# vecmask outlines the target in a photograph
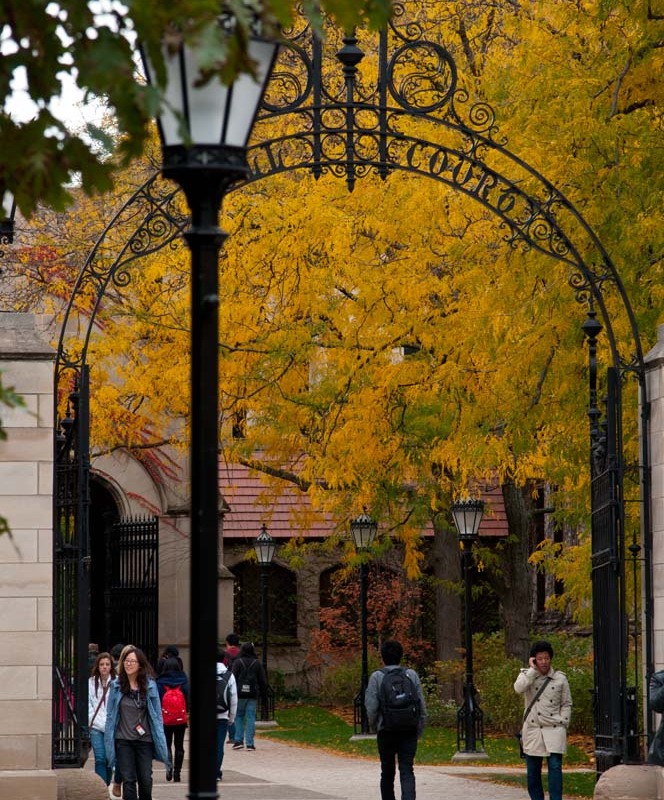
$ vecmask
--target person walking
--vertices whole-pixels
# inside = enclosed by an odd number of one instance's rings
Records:
[[[240,654],[233,662],[232,671],[237,685],[238,697],[237,713],[235,719],[235,728],[233,750],[244,749],[245,743],[247,751],[255,751],[255,730],[257,703],[259,695],[264,703],[267,699],[267,678],[262,665],[256,656],[255,649],[253,643],[243,643],[240,649]]]
[[[116,762],[113,772],[113,780],[111,787],[110,794],[111,798],[122,798],[122,778]],[[111,648],[110,652],[113,662],[113,667],[117,678],[121,658],[125,647],[133,647],[133,645],[126,645],[121,643],[117,643]],[[112,768],[109,764],[109,771]]]
[[[381,766],[380,788],[381,800],[395,800],[395,787],[396,763],[398,759],[401,791],[401,800],[416,800],[416,784],[413,766],[418,740],[423,733],[426,717],[426,705],[420,680],[415,670],[400,667],[404,649],[399,641],[386,639],[381,648],[381,652],[384,668],[371,673],[365,695],[365,705],[370,726],[377,732],[377,744]]]
[[[111,682],[116,676],[111,655],[105,652],[98,654],[93,664],[88,684],[88,722],[91,742],[95,764],[95,773],[100,776],[107,786],[110,784],[111,772],[107,763],[104,739],[107,711],[107,697]]]
[[[572,700],[568,680],[564,673],[552,668],[553,648],[548,641],[536,641],[531,648],[528,667],[521,670],[514,684],[514,691],[524,695],[524,713],[522,727],[522,746],[526,757],[527,787],[531,800],[545,800],[542,779],[542,761],[546,756],[548,767],[548,787],[550,800],[562,800],[563,787],[562,764],[567,747],[567,730],[571,718]]]
[[[652,674],[649,684],[649,702],[651,711],[662,714],[664,714],[664,671],[659,671]],[[662,716],[655,736],[654,736],[648,751],[647,763],[664,766],[664,716]]]
[[[92,671],[96,660],[100,653],[98,644],[94,643],[88,643],[88,668]]]
[[[240,638],[236,633],[232,632],[226,636],[225,642],[226,646],[223,652],[223,663],[228,669],[232,670],[233,661],[240,655]],[[228,730],[228,741],[231,745],[234,741],[235,729],[235,725],[234,721],[229,721]]]
[[[159,665],[160,673],[157,678],[157,684],[162,707],[162,716],[168,752],[171,760],[172,748],[174,743],[174,754],[172,778],[174,782],[181,782],[181,772],[184,760],[184,739],[188,721],[189,699],[189,683],[187,675],[182,669],[182,662],[178,656],[171,656],[160,660]],[[167,772],[167,781],[171,780],[171,774]]]
[[[237,712],[238,701],[235,677],[230,669],[224,664],[224,651],[219,651],[217,661],[217,748],[216,752],[217,758],[217,780],[221,782],[223,774],[222,768],[226,736],[232,725]]]
[[[152,676],[152,670],[143,651],[133,646],[126,646],[120,658],[118,677],[112,681],[108,696],[105,735],[106,756],[110,765],[117,763],[121,774],[123,800],[152,800],[152,758],[163,762],[168,772],[171,768],[162,720],[161,707],[157,685]]]
[[[176,658],[179,664],[179,668],[183,671],[183,662],[180,656],[178,647],[174,645],[167,645],[159,657],[156,666],[156,670],[158,677],[162,672],[163,663],[169,658]]]

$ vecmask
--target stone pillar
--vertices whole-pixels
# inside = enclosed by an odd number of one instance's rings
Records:
[[[185,671],[189,671],[190,659],[190,521],[188,506],[180,508],[171,508],[159,518],[159,551],[158,628],[159,654],[168,645],[176,645],[184,664]]]
[[[55,800],[57,793],[56,773],[51,770],[52,620],[53,351],[37,332],[34,315],[0,312],[0,369],[3,386],[12,388],[24,399],[25,407],[9,408],[0,404],[0,418],[7,438],[0,441],[0,513],[8,522],[12,534],[0,535],[0,721],[0,797],[15,800]]]
[[[664,669],[664,325],[659,325],[658,330],[658,340],[654,348],[645,356],[647,393],[651,404],[649,439],[651,471],[652,502],[651,507],[653,538],[652,563],[653,577],[653,624],[654,630],[653,653],[656,670]]]
[[[190,666],[190,607],[191,569],[190,512],[189,505],[179,507],[171,507],[159,519],[159,560],[158,629],[159,651],[169,644],[176,644],[187,672]],[[233,575],[223,564],[223,543],[220,531],[219,538],[218,588],[218,642],[223,644],[226,635],[233,630]],[[221,500],[219,512],[221,517],[227,508]]]

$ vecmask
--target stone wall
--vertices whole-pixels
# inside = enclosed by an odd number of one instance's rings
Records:
[[[55,800],[57,789],[55,773],[51,771],[52,625],[52,472],[53,450],[53,352],[38,334],[33,315],[2,312],[0,316],[0,368],[3,386],[13,388],[25,400],[25,407],[15,408],[0,407],[0,416],[7,438],[0,442],[0,514],[7,519],[12,533],[0,536],[0,728],[0,797],[16,800]]]
[[[651,508],[653,537],[652,566],[653,575],[654,657],[656,671],[664,668],[664,325],[659,325],[658,330],[658,340],[656,346],[644,357],[647,367],[646,380],[648,395],[651,404],[649,445],[650,449],[652,496]]]

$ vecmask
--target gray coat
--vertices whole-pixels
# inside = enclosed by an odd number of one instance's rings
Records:
[[[524,694],[524,712],[534,698],[546,677],[552,678],[523,722],[522,729],[522,744],[525,754],[533,756],[547,756],[553,753],[565,754],[567,747],[567,730],[571,718],[572,700],[568,681],[564,673],[552,668],[545,677],[538,670],[529,667],[521,670],[514,684],[514,690],[519,694]]]
[[[380,713],[379,691],[384,675],[383,670],[377,670],[370,676],[365,696],[365,706],[369,723],[371,729],[377,731],[382,729],[382,717]],[[419,677],[415,671],[407,668],[406,673],[413,682],[420,705],[420,715],[417,732],[419,737],[422,733],[424,728],[426,715],[426,706],[423,691]],[[384,668],[388,670],[397,668],[401,665],[388,665]]]

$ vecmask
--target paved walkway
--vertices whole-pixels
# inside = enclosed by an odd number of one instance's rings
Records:
[[[220,798],[232,800],[379,800],[379,761],[335,755],[318,750],[289,745],[263,738],[258,735],[255,752],[235,751],[226,747],[223,769],[224,780],[217,785]],[[416,761],[417,800],[528,800],[527,791],[516,787],[504,786],[476,779],[480,775],[486,776],[492,768],[472,766],[419,766]],[[185,800],[187,793],[188,770],[183,771],[181,784],[166,783],[164,768],[155,761],[153,800]],[[515,768],[507,771],[523,772],[524,768]],[[397,798],[399,796],[397,772]]]

